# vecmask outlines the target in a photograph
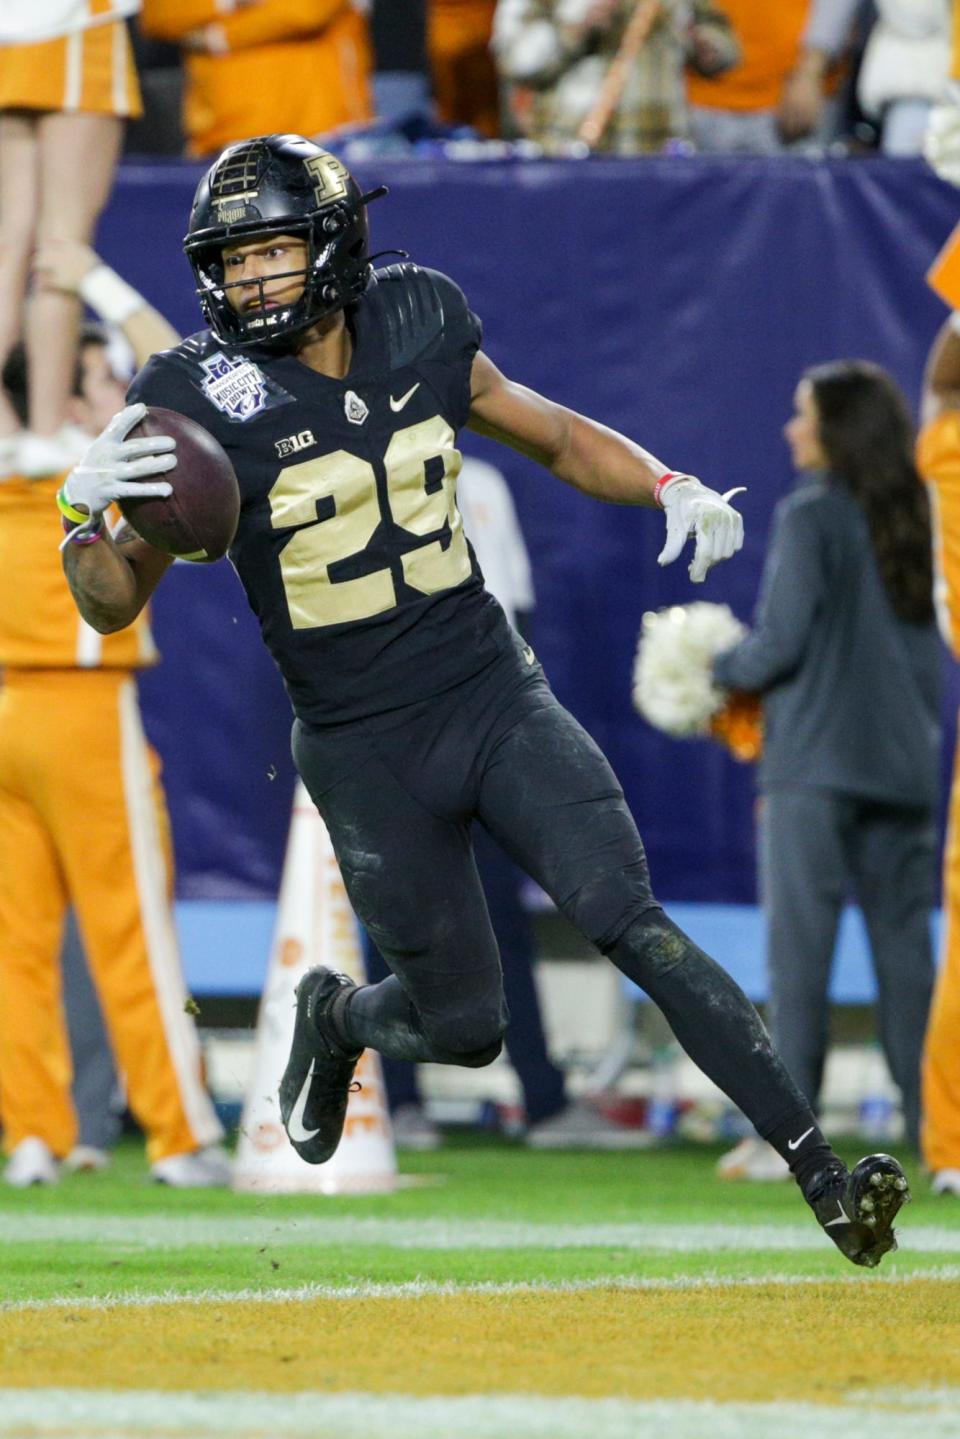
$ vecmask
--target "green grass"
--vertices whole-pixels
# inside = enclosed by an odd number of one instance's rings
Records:
[[[736,1277],[773,1273],[821,1276],[854,1274],[825,1240],[822,1249],[715,1250],[711,1245],[711,1225],[814,1226],[794,1185],[723,1184],[712,1174],[719,1147],[682,1145],[633,1154],[535,1153],[503,1141],[465,1135],[451,1139],[436,1155],[402,1157],[403,1172],[434,1177],[435,1182],[381,1196],[338,1198],[314,1196],[261,1197],[217,1191],[172,1191],[150,1184],[141,1145],[122,1144],[107,1174],[75,1176],[48,1190],[0,1190],[0,1300],[250,1289],[267,1290],[314,1284],[423,1280],[467,1283],[598,1279],[627,1276],[656,1279],[705,1274]],[[611,1247],[437,1248],[428,1229],[420,1248],[396,1248],[343,1234],[342,1220],[397,1219],[437,1224],[478,1221],[583,1226],[587,1237],[594,1225],[695,1225],[703,1230],[702,1250],[679,1252]],[[910,1251],[910,1229],[931,1226],[960,1233],[960,1203],[933,1198],[915,1166],[910,1176],[916,1198],[903,1217],[901,1254],[883,1264],[885,1274],[958,1262],[957,1254]],[[84,1218],[143,1221],[157,1216],[164,1247],[147,1247],[115,1226],[110,1237],[71,1240],[68,1225]],[[176,1236],[176,1220],[225,1220],[222,1242],[182,1244]],[[63,1221],[63,1237],[30,1238],[31,1229],[46,1219],[53,1230]],[[317,1234],[315,1222],[327,1218],[340,1221],[330,1242]],[[236,1236],[236,1220],[257,1220],[255,1237]],[[310,1218],[310,1234],[300,1243],[297,1221]],[[852,1162],[863,1149],[844,1148],[844,1157]]]

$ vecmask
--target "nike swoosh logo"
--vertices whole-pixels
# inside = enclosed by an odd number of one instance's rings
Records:
[[[306,1142],[319,1132],[319,1128],[312,1130],[305,1129],[303,1123],[303,1117],[313,1075],[313,1061],[311,1065],[290,1116],[287,1126],[287,1131],[289,1139],[294,1142]]]
[[[392,395],[390,397],[390,407],[393,412],[398,412],[402,410],[420,387],[420,382],[418,382],[405,394],[398,399],[394,399]]]
[[[527,664],[532,666],[535,661],[535,656],[534,652],[530,646],[526,646],[523,651],[523,656]]]
[[[798,1139],[787,1142],[787,1146],[790,1151],[796,1151],[803,1142],[808,1136],[814,1132],[814,1125],[807,1129]]]
[[[849,1223],[850,1221],[843,1208],[842,1203],[838,1202],[839,1215],[834,1219],[825,1223],[824,1228],[832,1227],[838,1224],[845,1223]]]

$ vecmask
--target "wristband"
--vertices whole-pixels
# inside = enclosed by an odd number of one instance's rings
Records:
[[[102,514],[98,519],[95,529],[84,534],[78,533],[81,527],[64,516],[62,521],[66,540],[61,544],[61,549],[68,542],[80,545],[91,544],[102,538],[104,530],[104,522]]]
[[[960,311],[953,311],[949,317],[948,322],[950,330],[956,335],[960,335]]]
[[[101,263],[96,265],[84,275],[79,284],[79,293],[84,302],[106,322],[121,326],[138,310],[145,308],[146,303],[141,295],[106,264]]]
[[[663,491],[670,482],[676,479],[684,477],[675,472],[668,472],[664,475],[654,484],[653,495],[654,502],[661,507],[663,506],[662,495]]]
[[[91,517],[89,513],[77,509],[66,499],[62,487],[56,494],[57,506],[62,516],[67,520],[78,526],[87,524]]]

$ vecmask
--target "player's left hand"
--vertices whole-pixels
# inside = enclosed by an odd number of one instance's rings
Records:
[[[734,555],[743,545],[743,518],[729,503],[730,498],[746,490],[743,486],[735,488],[722,495],[704,485],[692,475],[676,475],[665,482],[660,493],[660,501],[665,513],[667,530],[666,541],[657,561],[662,567],[678,558],[689,535],[695,535],[695,553],[689,569],[690,581],[701,584],[713,565]]]

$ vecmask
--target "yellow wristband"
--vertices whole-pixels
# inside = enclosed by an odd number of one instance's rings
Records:
[[[84,525],[91,519],[91,515],[73,507],[65,497],[61,488],[56,495],[56,503],[61,514],[77,525]]]

